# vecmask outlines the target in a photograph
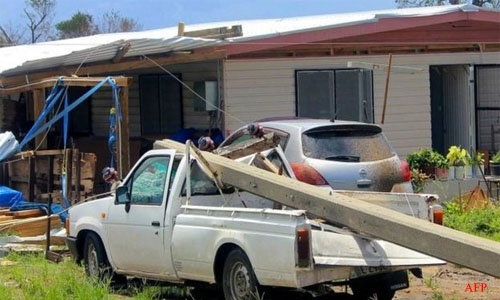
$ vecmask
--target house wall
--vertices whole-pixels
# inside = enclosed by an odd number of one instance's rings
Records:
[[[195,81],[206,81],[213,80],[217,81],[221,73],[220,63],[217,61],[209,61],[207,62],[165,66],[165,69],[174,74],[181,74],[182,80],[185,85],[182,89],[183,107],[183,119],[185,128],[193,127],[199,129],[205,129],[209,127],[209,116],[207,112],[194,110],[193,105],[194,95],[192,91]],[[112,104],[111,97],[111,89],[106,87],[101,89],[93,95],[91,109],[92,118],[93,134],[98,137],[107,137],[109,129],[109,110]],[[154,69],[145,70],[140,73],[128,74],[124,75],[133,77],[129,90],[129,122],[130,138],[144,137],[141,134],[140,114],[139,77],[142,74],[164,74],[168,73],[158,67]],[[141,101],[147,101],[146,98]]]
[[[295,58],[255,60],[228,60],[224,66],[224,91],[226,102],[224,108],[226,113],[225,122],[226,133],[234,130],[256,119],[274,116],[286,116],[295,115],[295,69],[306,69],[346,68],[348,61],[375,64],[387,64],[388,56],[360,56],[354,57]],[[391,72],[385,117],[384,131],[395,149],[402,156],[421,147],[431,147],[431,115],[429,65],[477,64],[494,64],[500,62],[500,53],[496,53],[457,53],[435,54],[401,55],[393,55]],[[386,78],[386,67],[374,67],[374,99],[375,123],[380,124],[383,108]],[[422,69],[421,71],[411,72],[400,67],[409,67]]]

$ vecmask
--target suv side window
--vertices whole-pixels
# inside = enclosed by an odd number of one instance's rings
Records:
[[[251,139],[253,137],[248,131],[246,128],[237,131],[223,143],[224,144],[220,146],[225,146],[237,144]],[[271,133],[271,132],[276,134],[280,139],[280,145],[282,149],[285,149],[286,145],[288,141],[289,134],[285,132],[272,128],[264,127],[263,130],[264,134]]]
[[[161,205],[165,189],[165,185],[167,180],[168,168],[170,160],[170,156],[159,156],[149,158],[141,164],[141,165],[134,174],[130,184],[131,184],[130,191],[131,203],[134,204]]]

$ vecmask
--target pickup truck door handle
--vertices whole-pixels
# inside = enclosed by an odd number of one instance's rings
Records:
[[[160,226],[160,222],[158,221],[154,221],[150,224],[153,226],[158,227]]]

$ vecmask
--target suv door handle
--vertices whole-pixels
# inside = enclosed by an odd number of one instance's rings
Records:
[[[160,222],[158,221],[153,221],[151,224],[151,225],[156,227],[160,227]]]

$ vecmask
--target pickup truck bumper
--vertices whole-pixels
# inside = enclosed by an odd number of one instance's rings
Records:
[[[76,237],[68,236],[66,238],[66,244],[68,247],[71,254],[77,262],[81,259],[81,258],[78,251],[77,244],[77,239]]]

